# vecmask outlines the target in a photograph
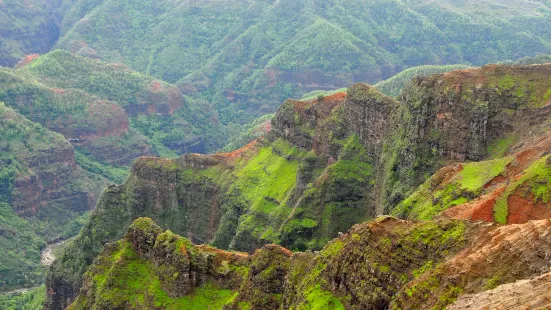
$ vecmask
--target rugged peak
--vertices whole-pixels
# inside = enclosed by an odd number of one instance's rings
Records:
[[[272,130],[270,135],[272,139],[283,138],[306,150],[313,150],[317,153],[336,158],[342,149],[343,141],[353,134],[357,134],[366,148],[369,155],[378,158],[382,141],[388,134],[391,128],[390,123],[392,117],[399,105],[395,100],[383,94],[373,87],[363,83],[358,83],[349,88],[348,92],[337,93],[326,97],[320,96],[314,99],[303,101],[288,100],[281,106],[272,122]]]
[[[131,242],[135,250],[139,253],[146,255],[152,250],[154,245],[157,238],[163,231],[158,225],[154,223],[152,219],[148,218],[138,218],[129,227],[125,237],[129,242]]]
[[[348,93],[347,99],[351,102],[363,103],[363,104],[367,105],[375,103],[385,105],[395,106],[399,103],[392,98],[382,93],[376,88],[370,85],[363,83],[357,83],[348,88],[347,95]]]

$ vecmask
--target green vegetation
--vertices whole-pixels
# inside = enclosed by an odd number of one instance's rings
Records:
[[[505,174],[507,166],[513,161],[513,157],[505,157],[500,159],[462,164],[462,170],[458,172],[449,171],[446,173],[453,173],[452,179],[442,182],[446,172],[442,170],[428,180],[422,185],[411,195],[397,206],[393,211],[394,215],[407,218],[414,219],[430,220],[440,212],[445,210],[451,207],[466,203],[480,196],[483,192],[484,186],[496,177]]]
[[[321,290],[320,285],[317,285],[314,290],[311,291],[306,297],[308,304],[307,306],[302,307],[302,309],[320,310],[324,309],[333,310],[344,310],[345,308],[341,302],[330,292]]]
[[[245,6],[239,1],[229,1],[221,5],[215,2],[199,2],[189,5],[173,2],[160,5],[151,0],[129,1],[81,1],[73,5],[64,16],[61,38],[56,46],[87,56],[98,57],[108,61],[125,63],[134,69],[172,83],[178,82],[183,90],[195,97],[215,102],[223,123],[242,123],[274,110],[279,102],[290,97],[299,97],[317,85],[326,88],[341,88],[358,81],[373,83],[388,78],[404,69],[422,65],[463,64],[477,65],[541,53],[547,53],[551,50],[549,33],[540,30],[549,28],[550,11],[549,3],[517,1],[498,7],[491,0],[475,4],[465,3],[450,3],[445,1],[412,3],[401,1],[372,2],[335,0],[320,2],[277,1],[269,4],[263,1],[249,0]],[[389,93],[394,94],[398,88],[391,86]]]
[[[491,159],[495,159],[502,158],[517,139],[513,136],[512,136],[504,138],[494,141],[491,145],[488,146],[488,153]]]
[[[42,309],[45,301],[46,295],[46,290],[45,285],[41,285],[40,287],[34,288],[29,291],[22,293],[11,294],[5,295],[0,295],[0,308],[4,310],[33,310]]]
[[[463,170],[460,171],[458,175],[458,182],[461,188],[478,194],[485,184],[489,182],[494,178],[505,173],[507,165],[513,161],[513,157],[505,157],[503,158],[480,162],[474,162],[463,165]]]
[[[310,174],[313,182],[308,184],[301,199],[294,208],[292,219],[283,225],[282,244],[294,250],[320,249],[334,236],[339,232],[345,231],[354,224],[367,219],[362,212],[365,197],[366,189],[373,186],[373,174],[372,161],[367,154],[357,135],[351,135],[345,142],[339,142],[344,144],[338,161],[324,169],[315,168],[317,157],[309,157],[304,161],[302,170]]]
[[[83,219],[75,220],[83,211],[71,209],[71,205],[63,200],[66,196],[77,195],[89,191],[99,194],[98,188],[106,184],[104,179],[87,174],[77,169],[73,170],[63,163],[73,158],[60,155],[71,151],[71,147],[62,136],[46,129],[40,125],[32,122],[0,102],[0,174],[0,247],[4,250],[0,251],[0,291],[40,284],[46,268],[40,265],[40,251],[47,243],[60,238],[73,236],[83,224]],[[38,202],[29,201],[32,192],[26,191],[29,183],[21,181],[25,179],[30,180],[36,178],[37,186],[41,186],[46,191],[58,194],[61,200],[51,199],[47,205],[37,207]],[[63,179],[53,179],[60,173],[64,173]],[[41,158],[52,158],[47,162],[43,162]],[[23,184],[16,188],[16,180]],[[83,208],[82,201],[78,201],[79,208]]]
[[[129,167],[122,167],[110,166],[92,159],[79,150],[75,150],[75,159],[78,164],[84,169],[93,173],[101,175],[116,184],[121,184],[125,181],[129,174]]]
[[[22,286],[37,285],[42,282],[45,269],[40,263],[40,250],[47,244],[36,233],[33,226],[26,220],[19,217],[17,215],[7,203],[0,203],[0,231],[3,232],[0,236],[0,246],[2,250],[0,254],[0,289],[7,290],[14,289]]]
[[[246,145],[252,141],[263,136],[266,132],[271,126],[271,121],[275,114],[268,114],[256,119],[248,124],[242,125],[239,131],[240,133],[237,135],[230,136],[227,144],[220,150],[223,152],[230,152],[238,149]]]
[[[343,92],[347,92],[347,88],[340,88],[342,89],[332,90],[328,91],[320,90],[313,91],[303,95],[301,99],[299,99],[305,101],[307,100],[318,99],[322,99],[325,97],[338,93]]]
[[[497,199],[494,208],[495,221],[503,224],[507,223],[508,211],[508,200],[509,196],[524,188],[529,189],[522,194],[525,196],[530,195],[535,202],[549,203],[551,200],[551,190],[548,185],[551,181],[551,166],[549,158],[551,158],[549,155],[536,161],[523,171],[524,172],[521,177],[508,186],[504,193]]]
[[[77,56],[64,51],[56,50],[40,57],[13,71],[4,69],[0,74],[0,82],[4,83],[6,89],[0,92],[0,98],[33,120],[63,134],[68,138],[80,138],[85,140],[84,146],[92,152],[96,148],[104,149],[104,145],[128,149],[136,157],[141,155],[132,149],[149,144],[157,154],[173,156],[191,151],[202,152],[214,150],[222,146],[224,130],[217,121],[217,115],[207,102],[183,97],[175,86],[131,70],[124,65],[112,64]],[[22,96],[32,96],[33,102],[15,103]],[[128,121],[131,127],[127,135],[111,134],[129,126]],[[88,136],[93,135],[109,136],[90,143]],[[61,124],[59,116],[66,116]],[[94,154],[97,160],[102,160],[101,156]],[[130,164],[131,158],[125,163]]]
[[[238,191],[245,201],[247,213],[241,217],[239,227],[237,231],[237,238],[249,237],[264,239],[270,242],[277,242],[279,225],[288,217],[291,210],[287,203],[296,184],[297,173],[299,163],[298,159],[303,158],[306,154],[284,140],[278,140],[271,146],[260,148],[253,158],[237,164],[233,174],[236,178],[229,191]]]
[[[533,57],[529,56],[524,57],[514,61],[511,60],[502,62],[500,62],[504,64],[517,65],[525,65],[540,64],[551,63],[551,55],[547,55],[543,54],[542,55],[538,55]]]
[[[91,272],[96,285],[94,293],[96,298],[93,309],[101,309],[105,306],[116,307],[124,305],[130,302],[131,307],[135,309],[153,307],[167,309],[220,309],[235,297],[234,293],[229,290],[217,288],[211,284],[206,284],[195,290],[192,294],[179,298],[170,297],[168,293],[162,288],[162,281],[156,272],[155,264],[140,257],[132,247],[131,243],[127,241],[120,241],[116,249],[107,257],[103,257],[101,262],[106,265],[96,265]],[[85,298],[79,298],[69,309],[90,309]]]
[[[70,1],[45,1],[43,0],[35,1],[31,4],[15,0],[5,0],[0,3],[0,31],[2,35],[0,38],[0,66],[12,67],[28,54],[48,52],[53,45],[57,41],[59,34],[59,18],[66,5]]]
[[[386,80],[376,83],[374,87],[378,88],[381,92],[389,96],[397,97],[406,84],[410,82],[413,78],[418,77],[428,76],[436,74],[441,73],[469,68],[469,66],[465,65],[443,65],[439,66],[433,65],[427,65],[423,66],[420,66],[407,69],[401,72]]]

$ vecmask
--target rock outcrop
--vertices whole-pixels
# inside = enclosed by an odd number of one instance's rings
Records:
[[[551,264],[546,258],[551,252],[549,233],[551,222],[547,220],[505,227],[495,225],[453,220],[429,222],[408,222],[389,217],[382,217],[373,222],[357,225],[347,233],[329,243],[318,253],[293,253],[277,245],[267,245],[251,254],[221,251],[211,247],[193,245],[189,240],[163,230],[146,218],[136,219],[122,240],[107,245],[88,270],[78,298],[68,309],[142,309],[147,308],[180,309],[265,309],[421,309],[439,308],[466,309],[474,304],[478,307],[503,305],[518,308],[528,304],[542,310],[546,304],[548,271]],[[503,293],[500,299],[494,293]]]
[[[458,300],[448,307],[449,310],[460,310],[467,309],[472,310],[495,309],[540,309],[542,310],[551,308],[551,273],[546,274],[528,279],[521,280],[516,282],[502,285],[492,290],[486,291],[478,294],[466,295],[459,297]]]

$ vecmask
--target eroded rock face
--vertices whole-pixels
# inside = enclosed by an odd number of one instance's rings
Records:
[[[211,247],[194,245],[188,240],[161,229],[149,219],[137,219],[131,226],[123,239],[107,246],[88,270],[79,296],[69,309],[107,309],[123,307],[127,309],[170,308],[176,307],[179,298],[185,298],[187,307],[195,304],[205,291],[209,292],[209,305],[224,309],[240,309],[246,306],[252,309],[293,309],[308,308],[333,309],[422,309],[451,307],[457,309],[509,306],[515,308],[530,305],[538,309],[544,309],[547,303],[550,262],[546,259],[551,251],[550,232],[551,222],[547,220],[503,227],[495,225],[453,220],[429,222],[408,222],[389,217],[382,217],[373,222],[356,225],[346,234],[332,241],[318,253],[293,253],[277,245],[267,245],[250,255],[242,253],[221,251]]]
[[[531,66],[514,66],[490,65],[481,68],[462,70],[415,79],[404,89],[399,99],[402,103],[393,127],[401,130],[393,135],[383,156],[389,164],[385,166],[391,171],[386,177],[382,194],[382,200],[387,212],[405,198],[404,194],[409,192],[424,181],[423,175],[431,175],[445,163],[470,160],[477,161],[489,158],[488,149],[494,145],[514,139],[521,140],[531,139],[534,135],[541,134],[549,125],[551,109],[548,92],[551,84],[548,78],[551,73],[551,64]]]
[[[84,172],[75,162],[73,147],[60,136],[38,126],[13,110],[1,104],[0,109],[0,126],[5,134],[0,141],[0,149],[14,158],[1,162],[3,168],[16,163],[19,167],[13,183],[13,193],[4,193],[10,197],[9,201],[13,208],[19,215],[28,217],[41,215],[48,219],[52,214],[43,211],[48,209],[57,210],[79,214],[94,208],[102,188],[107,182],[101,178],[92,181],[91,176]]]
[[[498,222],[504,224],[520,224],[533,220],[548,219],[551,215],[550,202],[548,198],[550,192],[548,175],[551,168],[549,156],[551,149],[551,133],[549,132],[531,139],[522,140],[518,143],[511,142],[509,155],[502,158],[477,162],[451,164],[441,169],[426,182],[418,188],[416,192],[394,209],[394,214],[405,218],[429,220],[435,217],[446,218],[466,219],[474,221]]]
[[[466,295],[459,297],[457,301],[446,308],[452,310],[460,310],[467,309],[472,310],[495,309],[549,309],[551,306],[551,272],[546,274],[528,279],[521,280],[516,282],[502,285],[492,290],[486,291],[478,294]]]

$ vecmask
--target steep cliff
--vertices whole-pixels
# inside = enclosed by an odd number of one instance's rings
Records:
[[[294,249],[320,248],[338,233],[374,214],[364,208],[374,181],[376,163],[383,139],[389,127],[382,125],[398,104],[369,86],[360,83],[351,88],[349,97],[344,93],[305,102],[287,101],[281,108],[272,124],[272,131],[268,136],[235,152],[215,155],[186,155],[178,159],[139,158],[134,164],[130,177],[124,185],[107,189],[83,231],[67,249],[63,257],[53,265],[48,281],[50,286],[58,295],[52,295],[52,307],[66,306],[66,298],[74,295],[80,284],[80,276],[105,244],[120,238],[133,219],[142,216],[151,217],[163,226],[188,237],[196,243],[210,243],[219,247],[251,252],[265,244],[272,243],[286,244]],[[361,114],[363,119],[346,123],[345,117],[354,118]],[[376,116],[377,121],[372,121],[369,112]]]
[[[384,183],[383,202],[387,212],[407,197],[413,187],[424,182],[426,178],[448,163],[467,161],[478,161],[494,157],[499,158],[511,147],[513,142],[528,141],[536,136],[544,134],[548,127],[550,118],[551,82],[548,78],[551,72],[551,64],[544,65],[518,66],[491,65],[476,69],[462,70],[416,79],[406,86],[399,98],[403,107],[399,113],[398,121],[394,126],[397,130],[383,152],[387,160],[388,178]]]
[[[186,155],[178,159],[141,158],[136,162],[126,184],[106,190],[90,221],[51,269],[48,280],[51,291],[50,308],[66,307],[81,285],[81,275],[106,243],[117,240],[136,217],[149,216],[161,225],[198,243],[209,243],[217,247],[251,253],[265,244],[276,243],[294,250],[320,249],[330,240],[353,225],[389,212],[404,217],[430,219],[442,211],[475,199],[485,185],[511,165],[523,171],[537,170],[529,180],[535,198],[547,203],[545,141],[537,149],[529,161],[524,160],[522,165],[512,164],[512,157],[502,157],[513,145],[512,140],[532,145],[539,135],[545,134],[549,118],[550,65],[517,67],[489,66],[416,79],[401,93],[401,104],[366,84],[355,84],[347,92],[305,101],[288,100],[278,110],[267,136],[235,152],[215,155]],[[496,221],[503,222],[508,213],[520,213],[506,200],[496,203]],[[509,223],[525,223],[530,220],[545,218],[544,205]],[[483,162],[451,165],[425,183],[426,179],[447,164],[466,160]],[[526,182],[520,180],[517,185],[511,184],[507,197],[515,197],[515,190],[521,190]],[[443,193],[433,193],[442,181],[456,183]],[[440,175],[447,171],[464,173],[448,179]],[[447,216],[462,219],[469,216]],[[495,161],[484,161],[497,156]]]
[[[536,294],[534,299],[505,298],[499,301],[492,297],[492,293],[500,292],[507,296],[514,296],[533,288],[545,293],[547,273],[551,264],[544,256],[551,254],[551,245],[548,234],[551,222],[547,220],[503,227],[452,220],[429,222],[407,222],[388,217],[382,217],[371,223],[356,225],[349,232],[327,244],[320,252],[294,253],[275,245],[267,245],[251,254],[221,251],[207,246],[195,246],[189,240],[163,230],[147,218],[137,219],[130,227],[122,240],[107,245],[85,274],[79,296],[69,309],[203,309],[329,309],[421,309],[442,308],[463,309],[472,303],[473,298],[485,296],[485,303],[491,305],[503,304],[519,307],[530,304],[538,308],[549,306],[549,301]],[[537,253],[531,250],[534,246],[539,249]]]

